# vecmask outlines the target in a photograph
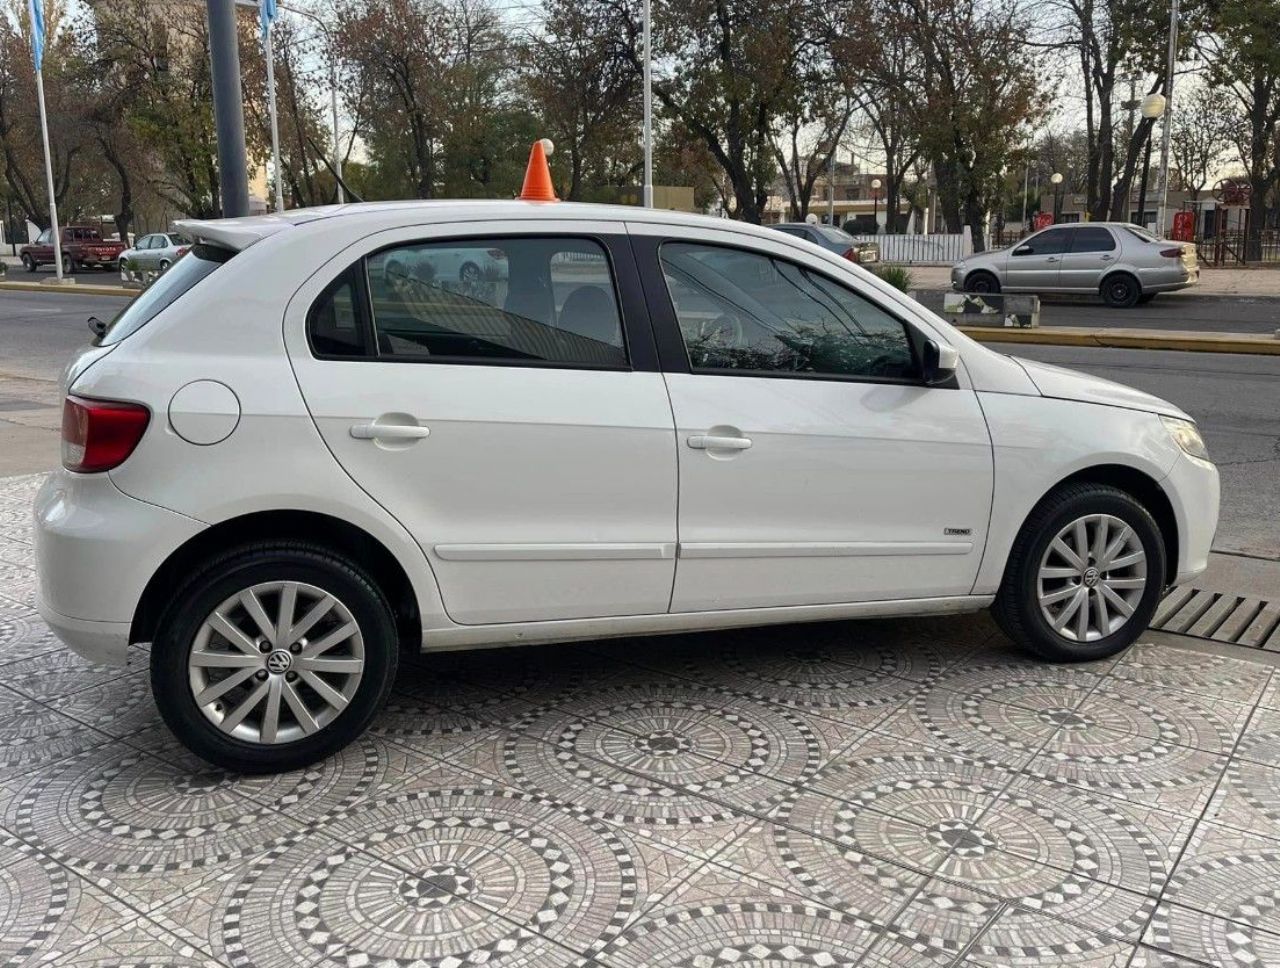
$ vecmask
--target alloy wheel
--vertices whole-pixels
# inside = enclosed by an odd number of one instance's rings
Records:
[[[365,653],[361,629],[349,609],[333,595],[316,586],[292,581],[257,583],[224,600],[202,623],[193,641],[188,660],[188,679],[195,704],[225,735],[256,744],[285,744],[319,732],[336,719],[355,696],[364,671]]]
[[[1135,530],[1119,518],[1106,514],[1091,514],[1072,521],[1060,530],[1045,550],[1037,572],[1036,591],[1042,615],[1055,633],[1070,641],[1089,642],[1108,637],[1124,626],[1138,608],[1148,584],[1146,552]]]

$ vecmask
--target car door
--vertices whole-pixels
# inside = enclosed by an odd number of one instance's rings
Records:
[[[34,261],[38,264],[51,263],[53,259],[53,234],[51,229],[45,229],[39,233],[34,243],[29,246],[29,251]]]
[[[679,545],[672,611],[690,611],[968,595],[974,582],[987,530],[992,489],[992,452],[986,425],[974,393],[964,385],[926,387],[919,378],[919,336],[849,278],[787,245],[700,230],[697,242],[655,235],[661,228],[635,225],[636,237],[676,422],[679,469]]]
[[[139,240],[135,247],[135,254],[131,260],[134,265],[135,269],[148,271],[154,269],[154,253],[152,249],[156,235],[148,235]]]
[[[1051,227],[1034,235],[1012,249],[1008,256],[1002,288],[1029,291],[1048,291],[1057,288],[1063,253],[1067,251],[1072,229],[1067,227]]]
[[[307,297],[309,345],[290,349],[307,405],[331,452],[353,478],[407,528],[428,555],[449,617],[463,625],[666,613],[674,574],[676,463],[672,416],[625,234],[601,235],[587,223],[525,223],[517,234],[475,224],[434,226],[377,237],[333,267],[326,291]],[[508,268],[502,277],[462,283],[456,267],[497,250]]]
[[[1073,229],[1070,234],[1069,249],[1061,257],[1058,288],[1068,291],[1098,293],[1102,276],[1116,261],[1120,251],[1112,229],[1105,226],[1095,225],[1082,225]]]

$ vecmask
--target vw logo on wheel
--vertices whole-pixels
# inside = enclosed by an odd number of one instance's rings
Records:
[[[1097,585],[1100,577],[1100,571],[1095,567],[1090,567],[1083,573],[1083,584],[1087,587],[1091,588]]]
[[[272,652],[267,656],[266,663],[266,667],[269,672],[276,674],[282,674],[288,671],[292,664],[292,658],[289,652],[282,650],[277,650]]]

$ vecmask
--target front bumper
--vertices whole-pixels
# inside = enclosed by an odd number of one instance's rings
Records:
[[[148,582],[170,553],[206,527],[189,517],[131,498],[116,488],[107,474],[75,474],[61,469],[50,475],[39,491],[35,503],[35,538],[39,593],[38,610],[58,637],[76,652],[99,664],[123,664],[134,613]]]
[[[1219,518],[1220,482],[1217,468],[1211,463],[1180,454],[1163,482],[1163,488],[1172,505],[1178,529],[1179,540],[1174,584],[1183,584],[1200,575],[1206,569]]]

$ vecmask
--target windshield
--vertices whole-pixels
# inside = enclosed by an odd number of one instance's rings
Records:
[[[129,304],[109,323],[105,332],[94,344],[100,346],[113,345],[135,332],[235,255],[231,250],[203,244],[196,246]]]

